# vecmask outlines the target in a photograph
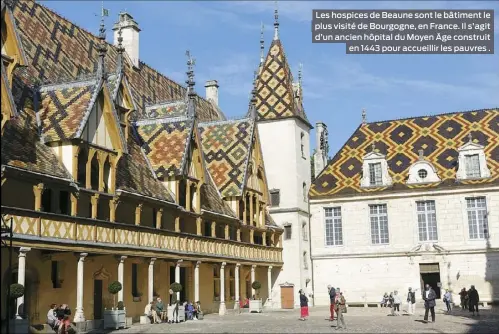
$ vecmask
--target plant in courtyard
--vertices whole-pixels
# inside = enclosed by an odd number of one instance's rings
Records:
[[[16,299],[21,297],[24,296],[25,287],[21,284],[16,283],[10,285],[10,296],[12,299]]]
[[[170,285],[171,295],[172,295],[171,300],[171,304],[173,305],[177,304],[177,293],[182,291],[182,285],[179,283],[175,282]]]
[[[124,305],[123,301],[119,301],[117,305],[118,310],[124,310]]]
[[[259,293],[259,289],[261,288],[261,284],[260,282],[255,280],[252,284],[252,288],[256,291],[256,299],[258,299]]]
[[[122,290],[122,284],[118,281],[114,281],[109,284],[108,288],[109,294],[110,292],[113,296],[114,306],[116,309],[116,294]]]

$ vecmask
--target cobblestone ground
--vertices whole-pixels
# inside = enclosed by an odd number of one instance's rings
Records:
[[[244,313],[239,315],[231,314],[221,317],[216,314],[206,315],[203,321],[189,321],[185,323],[174,324],[137,325],[125,330],[116,331],[112,333],[327,333],[331,332],[354,333],[486,333],[499,333],[499,309],[486,309],[482,310],[479,317],[471,317],[468,311],[455,310],[449,315],[444,314],[442,310],[437,309],[436,323],[422,323],[424,310],[417,310],[415,316],[387,316],[388,309],[367,308],[369,309],[350,307],[345,317],[348,329],[336,330],[336,322],[327,321],[328,311],[325,307],[310,308],[310,318],[306,321],[298,321],[299,310],[270,311],[260,314],[252,314]]]

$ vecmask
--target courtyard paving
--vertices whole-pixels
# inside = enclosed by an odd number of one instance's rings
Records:
[[[453,310],[452,314],[447,315],[437,306],[436,323],[422,323],[424,312],[420,307],[414,316],[403,315],[399,316],[388,316],[389,309],[367,308],[349,308],[345,318],[348,329],[336,330],[336,321],[331,322],[326,319],[328,315],[328,309],[324,307],[310,308],[310,318],[306,321],[299,321],[299,310],[287,310],[269,311],[259,314],[231,314],[221,317],[216,314],[209,314],[201,321],[189,321],[185,323],[175,324],[135,325],[128,329],[115,331],[111,333],[329,333],[333,332],[350,333],[499,333],[499,308],[481,310],[480,317],[471,317],[468,311]]]

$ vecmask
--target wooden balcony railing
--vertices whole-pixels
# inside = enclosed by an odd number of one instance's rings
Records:
[[[175,232],[148,227],[84,218],[2,206],[2,213],[7,221],[12,216],[14,239],[34,240],[35,236],[38,241],[60,239],[62,243],[82,246],[91,244],[103,247],[110,246],[124,248],[130,248],[130,252],[137,249],[155,252],[155,255],[160,256],[157,252],[164,253],[166,257],[170,253],[195,257],[233,259],[251,262],[282,263],[282,248],[258,245],[235,241]]]

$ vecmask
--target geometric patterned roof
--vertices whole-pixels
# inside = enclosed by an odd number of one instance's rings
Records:
[[[146,106],[146,114],[148,119],[155,118],[173,117],[186,116],[187,114],[187,103],[182,100],[177,101],[171,101],[155,104],[150,106]]]
[[[419,188],[432,188],[446,186],[455,186],[480,183],[499,183],[499,109],[489,109],[428,116],[364,124],[357,129],[313,183],[310,190],[310,197],[315,198],[360,193],[405,190]],[[458,148],[467,143],[470,133],[474,142],[483,145],[488,167],[491,173],[491,177],[487,179],[456,181]],[[393,180],[393,185],[389,187],[371,188],[361,188],[360,183],[362,175],[362,159],[364,155],[370,152],[373,142],[378,152],[386,155],[390,175]],[[410,166],[418,160],[418,152],[421,148],[424,152],[425,160],[431,163],[436,169],[441,182],[422,185],[407,185],[408,171]]]
[[[251,145],[254,132],[254,122],[250,119],[242,119],[230,121],[211,123],[201,123],[199,126],[201,137],[201,144],[208,169],[222,197],[239,196],[243,193],[244,180],[251,150]]]
[[[260,120],[267,120],[291,117],[297,117],[309,124],[300,99],[295,99],[293,87],[293,78],[281,41],[278,39],[272,41],[269,51],[258,75],[256,86],[257,92],[257,101],[256,106]]]
[[[75,138],[86,113],[93,108],[95,97],[97,93],[98,83],[95,79],[81,82],[43,87],[40,90],[40,101],[39,112],[41,124],[42,135],[44,138],[45,142],[65,140]]]
[[[193,127],[193,121],[186,119],[174,121],[168,121],[165,119],[156,121],[140,121],[136,122],[136,130],[143,143],[142,146],[154,172],[158,178],[166,178],[170,176],[174,176],[183,175],[184,163],[188,160],[186,157]]]

